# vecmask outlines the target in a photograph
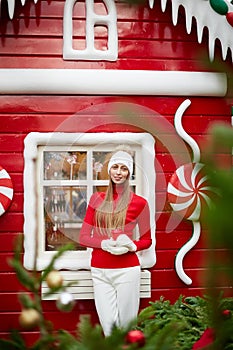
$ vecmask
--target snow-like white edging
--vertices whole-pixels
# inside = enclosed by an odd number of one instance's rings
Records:
[[[201,43],[203,38],[203,34],[204,28],[208,28],[209,40],[209,57],[212,62],[214,60],[214,56],[216,40],[218,38],[221,44],[222,54],[223,61],[226,59],[228,48],[231,52],[232,60],[233,62],[233,28],[228,22],[225,16],[219,14],[213,10],[208,0],[171,0],[172,8],[172,20],[174,25],[177,25],[178,20],[178,16],[179,10],[181,6],[185,9],[186,23],[186,29],[188,34],[190,34],[192,29],[192,22],[194,17],[197,25],[197,30],[198,42]],[[167,0],[161,0],[161,5],[162,11],[165,12],[167,5]],[[233,12],[233,6],[229,2],[228,5],[229,11]],[[150,7],[153,8],[154,2],[153,0],[150,0]]]
[[[222,57],[224,61],[226,59],[228,48],[231,52],[232,58],[233,61],[233,30],[232,26],[228,23],[225,16],[220,15],[213,10],[208,0],[171,0],[172,8],[172,20],[174,25],[176,25],[178,20],[178,13],[181,6],[185,9],[186,19],[186,27],[187,33],[190,33],[192,28],[192,21],[194,17],[197,24],[197,30],[198,42],[201,43],[203,36],[203,31],[205,27],[208,29],[209,35],[209,55],[211,62],[214,58],[215,44],[217,38],[220,41],[222,50]],[[14,16],[15,4],[16,0],[7,0],[9,16],[12,20]],[[165,12],[167,7],[167,0],[161,0],[161,5],[162,11]],[[155,0],[148,0],[149,6],[152,10]],[[228,3],[229,10],[233,13],[233,5]],[[24,6],[26,0],[21,0],[21,4]],[[34,0],[35,4],[39,0]],[[72,33],[72,30],[69,32]]]

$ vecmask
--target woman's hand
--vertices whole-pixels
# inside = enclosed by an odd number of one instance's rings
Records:
[[[106,251],[114,255],[121,255],[126,253],[130,250],[126,247],[122,246],[117,246],[117,242],[112,239],[105,239],[107,240],[102,240],[101,244],[101,248],[105,251]]]
[[[126,247],[122,246],[115,246],[114,248],[114,246],[110,248],[109,251],[111,254],[116,255],[121,255],[125,254],[130,250]]]
[[[137,249],[137,247],[131,239],[125,234],[120,234],[122,235],[119,235],[116,241],[116,246],[118,247],[122,247],[129,248],[127,249],[131,252],[135,252]]]
[[[108,250],[112,247],[115,247],[116,245],[116,241],[115,241],[112,239],[106,239],[101,241],[101,246],[102,250],[106,251],[110,251]]]

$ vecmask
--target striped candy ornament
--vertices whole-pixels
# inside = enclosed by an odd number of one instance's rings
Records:
[[[199,163],[189,163],[179,167],[172,176],[169,182],[168,187],[168,200],[173,210],[183,217],[189,220],[194,221],[199,221],[201,216],[203,207],[210,204],[211,200],[211,193],[213,193],[213,189],[208,185],[208,180],[206,176],[203,171],[203,164]]]
[[[11,179],[7,171],[0,166],[0,215],[4,214],[11,202],[13,197],[13,187]]]

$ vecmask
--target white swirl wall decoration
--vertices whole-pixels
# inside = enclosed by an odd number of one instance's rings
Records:
[[[193,154],[193,162],[182,165],[175,171],[170,180],[167,188],[168,196],[168,200],[173,210],[186,219],[192,221],[193,225],[193,233],[190,239],[178,252],[175,261],[175,268],[178,275],[183,282],[188,285],[192,284],[192,280],[185,272],[183,266],[183,261],[185,256],[196,244],[200,238],[201,228],[200,220],[203,207],[207,205],[209,206],[211,202],[211,197],[213,190],[208,184],[208,179],[203,170],[204,165],[200,163],[200,149],[196,141],[187,134],[182,125],[182,118],[185,111],[190,105],[191,101],[187,99],[178,108],[174,118],[174,125],[179,136],[191,147]]]

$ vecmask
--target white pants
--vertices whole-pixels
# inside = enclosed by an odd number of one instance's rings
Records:
[[[114,269],[91,268],[93,283],[95,304],[101,326],[102,326],[105,336],[110,336],[113,326],[121,327],[125,327],[132,321],[136,319],[139,310],[140,294],[140,279],[141,271],[140,266],[126,268]]]

